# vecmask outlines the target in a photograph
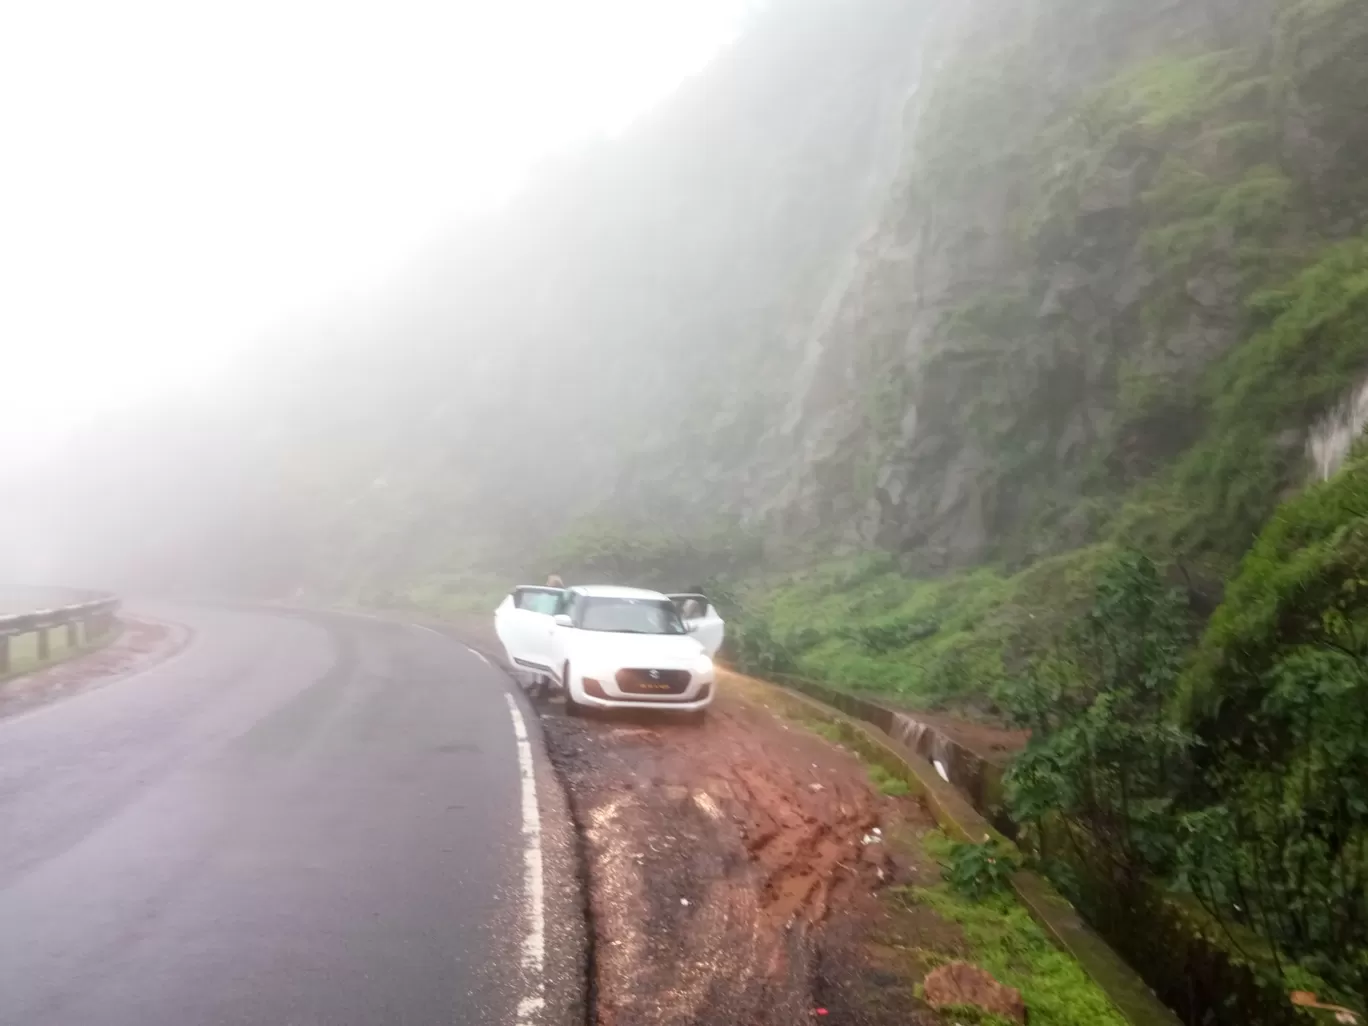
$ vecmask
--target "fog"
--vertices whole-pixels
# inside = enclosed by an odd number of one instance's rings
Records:
[[[706,62],[735,32],[746,5],[739,0],[613,0],[478,2],[325,3],[314,0],[202,4],[149,0],[113,5],[86,0],[8,5],[0,16],[0,82],[7,156],[0,171],[0,273],[6,285],[0,316],[7,379],[24,382],[0,410],[0,458],[16,460],[93,415],[213,379],[240,348],[271,334],[279,346],[291,319],[312,318],[383,290],[406,273],[417,252],[473,215],[489,214],[509,201],[538,162],[587,139],[615,134]]]
[[[13,298],[0,309],[7,375],[25,384],[0,411],[0,458],[7,462],[0,577],[87,586],[339,599],[471,572],[511,573],[577,519],[597,513],[701,523],[715,512],[705,489],[659,460],[689,453],[693,429],[752,406],[756,422],[735,424],[734,442],[760,446],[783,387],[758,379],[756,358],[793,347],[892,172],[909,73],[904,55],[917,8],[885,0],[848,5],[812,0],[765,3],[587,0],[579,4],[251,4],[208,10],[144,2],[114,13],[96,5],[53,5],[5,15],[0,63],[7,91],[31,98],[5,126],[23,158],[6,169],[2,272]]]

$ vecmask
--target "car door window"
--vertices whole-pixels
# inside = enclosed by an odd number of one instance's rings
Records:
[[[714,655],[720,650],[725,634],[725,624],[705,595],[695,593],[668,596],[679,610],[687,625],[689,630],[710,655]]]
[[[529,613],[544,615],[552,615],[563,594],[563,590],[537,587],[521,587],[514,593],[514,604],[517,609]]]
[[[558,593],[549,591],[528,591],[524,596],[524,600],[521,607],[531,612],[546,615],[554,614],[561,597]]]
[[[558,602],[554,609],[554,615],[571,615],[573,619],[573,604],[576,597],[572,592],[567,591],[562,593]]]

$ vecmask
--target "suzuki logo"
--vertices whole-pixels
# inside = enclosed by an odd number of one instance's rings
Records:
[[[660,680],[660,674],[658,670],[650,670],[649,673],[650,678],[654,680]]]

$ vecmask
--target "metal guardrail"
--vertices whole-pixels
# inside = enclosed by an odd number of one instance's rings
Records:
[[[66,628],[68,648],[74,648],[103,634],[113,628],[120,603],[118,598],[110,596],[70,605],[16,614],[0,616],[0,677],[11,672],[11,638],[36,632],[38,661],[43,662],[51,658],[51,630]]]

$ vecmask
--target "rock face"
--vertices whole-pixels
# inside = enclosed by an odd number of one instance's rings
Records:
[[[908,553],[913,568],[934,571],[976,562],[1030,521],[1041,505],[1078,495],[1084,465],[1115,436],[1122,373],[1175,377],[1194,373],[1227,348],[1238,278],[1218,260],[1183,278],[1169,319],[1188,325],[1148,335],[1136,308],[1156,301],[1162,271],[1142,244],[1143,198],[1154,186],[1161,157],[1139,146],[1076,152],[1062,138],[1044,159],[1037,145],[1119,66],[1141,65],[1180,38],[1189,47],[1267,31],[1270,3],[1236,5],[1195,0],[1160,5],[978,2],[941,6],[923,45],[937,55],[918,90],[905,166],[849,270],[827,299],[828,316],[813,325],[779,447],[785,455],[759,509],[792,532],[817,532],[843,522],[866,540]]]
[[[1019,991],[999,983],[983,969],[961,962],[954,962],[934,968],[926,977],[923,986],[926,1003],[937,1011],[954,1006],[968,1006],[1024,1024],[1028,1021],[1025,1003]]]
[[[1246,299],[1296,268],[1308,237],[1333,238],[1368,226],[1356,169],[1368,123],[1335,109],[1332,81],[1355,110],[1368,20],[1352,3],[1311,5],[1293,0],[1173,0],[1160,4],[1081,0],[939,3],[915,50],[922,74],[909,106],[903,162],[879,210],[802,332],[801,350],[773,351],[764,376],[789,388],[782,411],[712,495],[782,534],[882,546],[904,553],[908,569],[934,572],[1000,556],[1016,560],[1080,543],[1072,508],[1085,494],[1123,490],[1177,457],[1204,419],[1199,381],[1250,332]],[[1270,54],[1283,54],[1281,94],[1269,86]]]

